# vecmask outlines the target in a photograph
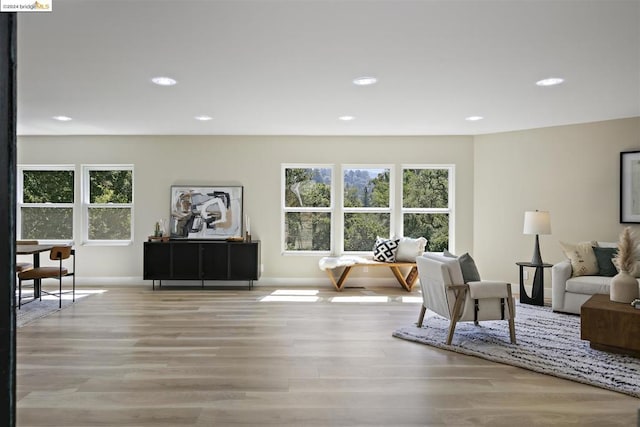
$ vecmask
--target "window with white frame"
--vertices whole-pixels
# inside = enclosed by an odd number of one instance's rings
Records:
[[[133,214],[133,165],[83,165],[83,237],[85,242],[122,243],[130,242],[133,238],[132,218]]]
[[[393,170],[391,166],[360,165],[356,166],[345,165],[343,169],[342,179],[343,189],[343,201],[342,205],[343,223],[343,252],[371,252],[377,236],[389,237],[392,229]]]
[[[333,196],[333,165],[282,165],[282,176],[283,248],[284,252],[327,252],[331,250]]]
[[[71,165],[46,165],[28,166],[18,166],[17,183],[17,238],[22,239],[32,239],[42,241],[72,241],[73,237],[75,190],[75,167]]]
[[[449,248],[450,234],[450,227],[453,215],[453,174],[454,166],[403,166],[402,171],[402,217],[403,235],[407,237],[424,237],[428,239],[428,251],[442,251]]]

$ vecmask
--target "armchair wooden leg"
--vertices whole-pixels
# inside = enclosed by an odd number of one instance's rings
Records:
[[[461,316],[462,312],[463,303],[466,296],[466,289],[462,290],[455,291],[456,298],[451,319],[447,341],[447,345],[451,345],[452,340],[455,329],[457,322]]]
[[[422,327],[423,322],[426,311],[426,307],[423,305],[422,305],[418,320],[417,325],[419,328]]]
[[[457,321],[458,320],[452,319],[450,325],[447,340],[446,344],[449,345],[451,345],[453,336],[455,329]]]

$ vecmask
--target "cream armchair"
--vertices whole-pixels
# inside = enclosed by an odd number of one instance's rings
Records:
[[[511,284],[504,282],[483,281],[464,283],[461,267],[457,258],[446,257],[436,253],[426,253],[416,258],[423,301],[418,321],[418,327],[422,326],[427,308],[450,321],[447,345],[451,344],[457,322],[464,321],[474,321],[477,326],[479,321],[492,320],[509,320],[510,342],[516,344],[514,319],[515,315],[515,303],[511,290]]]

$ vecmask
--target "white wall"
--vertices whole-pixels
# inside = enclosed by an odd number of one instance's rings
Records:
[[[616,241],[624,225],[619,224],[619,160],[621,151],[640,149],[640,118],[636,118],[477,136],[474,139],[474,258],[483,277],[507,280],[518,284],[518,269],[515,263],[519,261],[530,261],[533,254],[535,236],[522,234],[524,211],[537,209],[550,211],[552,235],[540,236],[541,253],[545,262],[554,263],[564,259],[558,241],[575,242],[591,240]],[[545,287],[551,287],[549,268],[545,275]]]
[[[402,163],[456,164],[456,212],[455,247],[458,252],[471,251],[473,244],[473,138],[449,136],[401,137],[322,137],[164,136],[78,136],[34,137],[18,137],[18,164],[75,164],[79,168],[81,164],[134,164],[135,194],[134,222],[135,240],[130,247],[102,247],[77,245],[78,278],[131,277],[140,279],[142,275],[142,244],[152,232],[156,220],[169,217],[169,191],[172,184],[235,184],[244,186],[244,210],[250,217],[253,238],[262,241],[263,278],[315,278],[328,285],[328,280],[318,268],[316,256],[282,256],[280,248],[280,185],[281,163],[325,163],[336,164],[393,163],[398,169]],[[389,272],[380,272],[380,277],[388,277],[391,284],[395,281]],[[76,225],[80,226],[80,218],[76,218]]]

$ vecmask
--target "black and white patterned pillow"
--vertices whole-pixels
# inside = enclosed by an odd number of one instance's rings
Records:
[[[395,262],[399,243],[400,239],[386,239],[379,237],[377,237],[373,250],[373,259],[377,261],[386,262]]]

